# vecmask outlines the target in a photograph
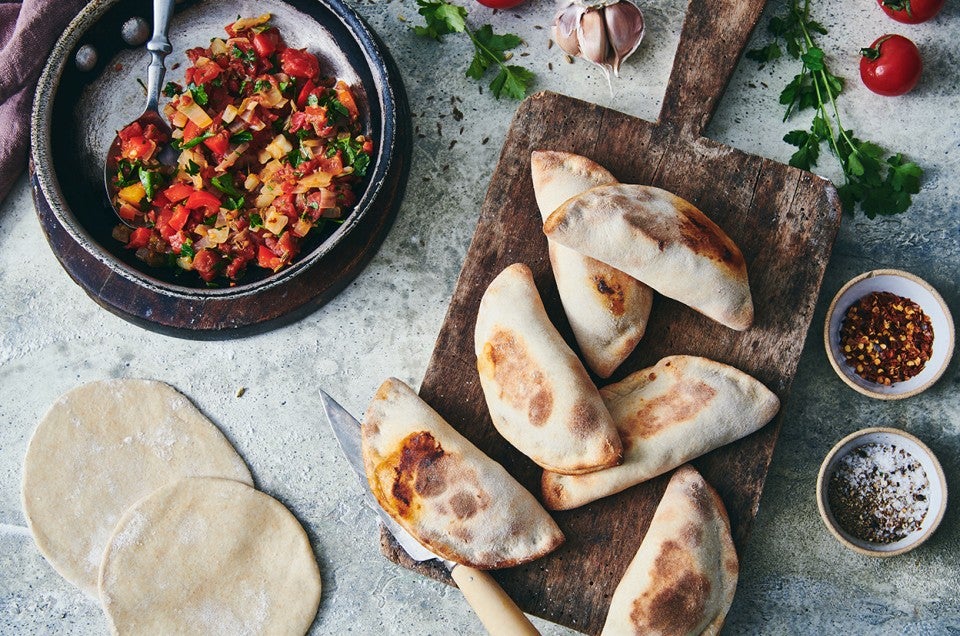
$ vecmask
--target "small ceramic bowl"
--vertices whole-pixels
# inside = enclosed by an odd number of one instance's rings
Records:
[[[902,554],[922,544],[933,534],[943,518],[947,503],[947,486],[943,470],[937,458],[927,446],[914,436],[897,429],[877,427],[864,429],[851,434],[840,441],[829,451],[822,464],[817,478],[817,502],[820,514],[829,531],[843,545],[853,551],[866,556],[889,557]],[[919,528],[898,541],[885,544],[866,541],[847,532],[839,525],[829,504],[828,491],[829,482],[842,458],[859,447],[871,443],[897,446],[907,452],[920,463],[927,477],[928,484],[926,495],[929,506]]]
[[[829,361],[842,380],[856,391],[871,397],[888,400],[902,399],[920,393],[936,382],[945,371],[951,359],[954,347],[954,323],[946,303],[934,288],[918,277],[908,272],[890,269],[878,269],[861,274],[844,285],[835,296],[827,312],[824,330],[824,343]],[[840,348],[840,330],[846,313],[849,307],[868,294],[881,291],[889,292],[910,299],[919,305],[930,319],[934,334],[931,356],[920,373],[908,380],[887,386],[872,382],[860,377],[844,358]]]

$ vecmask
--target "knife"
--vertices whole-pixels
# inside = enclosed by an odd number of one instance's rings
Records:
[[[433,559],[440,560],[448,569],[451,576],[490,635],[539,635],[538,631],[512,600],[488,573],[440,557],[421,544],[391,517],[386,513],[373,496],[368,483],[362,453],[360,423],[325,392],[321,389],[320,394],[327,419],[344,453],[360,480],[366,502],[379,516],[382,523],[411,558],[418,562]]]

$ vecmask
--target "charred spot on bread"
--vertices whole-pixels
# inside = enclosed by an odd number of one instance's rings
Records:
[[[443,492],[447,486],[446,472],[442,461],[445,452],[439,443],[429,432],[421,431],[411,434],[402,441],[399,452],[387,463],[393,467],[393,482],[390,492],[399,514],[404,517],[409,517],[417,496],[435,496]]]
[[[503,329],[496,329],[484,345],[478,364],[478,369],[496,382],[501,397],[514,408],[526,411],[532,425],[541,426],[547,422],[553,410],[553,389],[547,375],[543,373],[523,342],[510,332]]]
[[[663,583],[648,595],[642,596],[635,601],[631,615],[631,620],[638,630],[662,633],[690,633],[699,627],[712,590],[711,582],[702,574],[689,568],[687,549],[675,541],[665,541],[654,562],[651,577]]]
[[[615,316],[622,316],[625,311],[625,305],[624,290],[620,282],[600,274],[593,276],[594,286],[599,295],[604,299],[611,314]]]
[[[692,419],[698,412],[704,409],[718,393],[714,388],[700,380],[681,378],[674,389],[668,393],[643,401],[634,416],[639,436],[644,438],[651,437],[674,422]]]

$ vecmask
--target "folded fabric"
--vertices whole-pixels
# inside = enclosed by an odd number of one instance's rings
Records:
[[[85,4],[85,0],[25,0],[21,2],[4,2],[0,0],[0,74],[0,135],[0,202],[5,198],[15,181],[26,166],[29,146],[29,121],[36,84],[51,49],[69,22]]]

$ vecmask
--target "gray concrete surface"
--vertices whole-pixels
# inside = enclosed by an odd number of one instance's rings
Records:
[[[293,325],[253,338],[205,344],[145,332],[99,308],[59,267],[39,228],[25,178],[0,208],[0,632],[12,634],[103,633],[106,628],[99,607],[61,579],[40,556],[24,526],[20,503],[21,462],[34,425],[57,396],[83,381],[112,377],[152,377],[176,385],[222,428],[251,466],[258,487],[289,505],[307,528],[323,572],[323,598],[314,633],[447,634],[483,631],[456,590],[419,577],[384,560],[379,554],[375,519],[359,500],[357,484],[322,418],[315,388],[321,385],[358,414],[383,378],[392,375],[419,384],[466,251],[491,172],[516,103],[494,100],[461,74],[469,62],[466,42],[456,37],[441,45],[416,39],[409,27],[418,18],[412,1],[357,0],[352,4],[378,31],[401,66],[417,128],[409,187],[397,223],[371,265],[331,304]],[[927,442],[941,459],[951,491],[960,494],[960,376],[955,361],[937,385],[918,397],[894,403],[876,402],[851,391],[833,373],[822,349],[821,330],[826,305],[841,285],[855,274],[878,267],[900,267],[924,277],[940,291],[956,316],[960,311],[958,207],[960,203],[960,52],[960,5],[952,2],[932,24],[910,27],[887,20],[871,0],[853,3],[813,2],[813,11],[831,31],[820,39],[835,73],[847,79],[848,89],[839,102],[846,125],[862,136],[919,161],[927,169],[922,192],[907,215],[886,219],[844,218],[809,334],[751,541],[743,555],[739,588],[724,631],[731,634],[940,634],[960,632],[960,529],[957,504],[951,503],[941,528],[927,544],[905,556],[883,561],[857,556],[834,541],[818,517],[813,492],[819,462],[834,442],[854,429],[879,424],[904,428]],[[648,24],[646,40],[610,90],[599,71],[579,61],[570,65],[547,41],[554,5],[550,0],[533,0],[515,10],[494,14],[470,1],[471,21],[518,33],[527,41],[518,59],[538,73],[535,88],[566,93],[648,119],[656,118],[685,8],[684,0],[642,1]],[[747,151],[786,162],[792,150],[780,140],[785,131],[810,124],[806,116],[783,124],[776,96],[795,68],[787,63],[762,68],[741,60],[707,135]],[[888,30],[906,34],[920,45],[927,67],[919,88],[909,96],[892,100],[875,96],[859,86],[856,50]],[[840,177],[831,157],[823,157],[821,175]],[[765,16],[781,10],[785,0],[771,0]],[[547,635],[569,631],[537,621]],[[453,99],[464,120],[453,122]],[[761,27],[752,45],[766,40]]]

